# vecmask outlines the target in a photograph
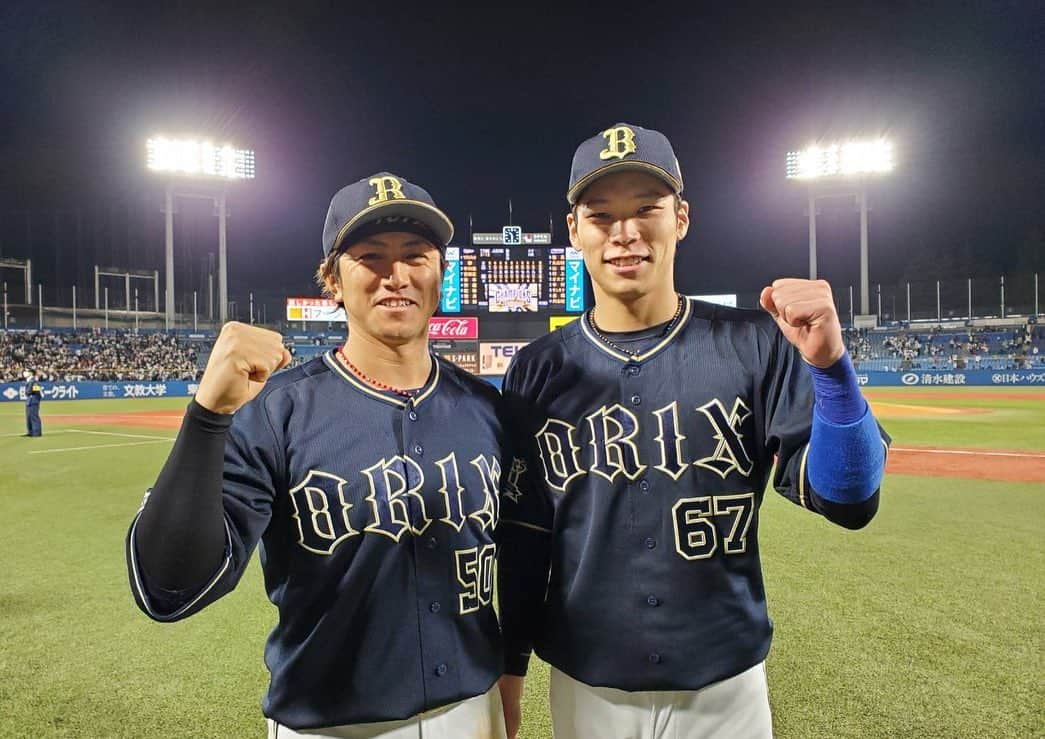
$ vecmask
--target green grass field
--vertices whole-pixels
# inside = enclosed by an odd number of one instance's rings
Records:
[[[761,515],[761,545],[776,636],[767,667],[777,736],[796,739],[838,737],[1045,737],[1042,574],[1045,570],[1045,483],[1006,483],[896,475],[888,477],[878,518],[864,531],[850,532],[831,526],[771,493]],[[186,400],[70,401],[44,403],[45,437],[25,439],[22,406],[0,404],[0,563],[0,737],[264,737],[265,728],[258,704],[268,681],[260,653],[276,613],[264,596],[256,559],[237,591],[185,622],[163,626],[149,621],[133,606],[124,565],[123,544],[126,527],[164,460],[174,431],[63,423],[61,415],[183,408]],[[960,390],[888,401],[905,405],[987,408],[991,412],[930,419],[906,418],[883,422],[897,445],[958,446],[1045,451],[1045,390],[1031,400],[973,399]],[[547,668],[535,661],[528,684],[522,736],[532,739],[551,737],[546,698]]]

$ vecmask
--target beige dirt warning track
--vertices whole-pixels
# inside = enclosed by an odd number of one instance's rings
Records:
[[[886,402],[875,399],[870,404],[876,417],[881,420],[892,418],[934,418],[954,416],[983,414],[990,413],[990,409],[928,406],[920,405]]]
[[[947,449],[894,446],[889,453],[887,471],[896,474],[1014,482],[1045,483],[1045,453],[1013,450],[969,449]],[[177,410],[105,414],[56,414],[50,417],[61,423],[71,425],[116,426],[155,429],[178,429],[184,412]],[[887,418],[890,413],[914,415],[929,415],[925,412],[935,410],[963,413],[983,413],[983,409],[933,409],[922,406],[874,403],[876,415]],[[914,395],[904,394],[897,397],[912,399]]]

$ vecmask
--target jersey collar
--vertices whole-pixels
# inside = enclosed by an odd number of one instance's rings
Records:
[[[399,408],[405,408],[410,402],[416,407],[433,394],[440,379],[440,366],[436,356],[432,354],[433,370],[427,383],[411,399],[405,399],[393,396],[371,387],[360,380],[339,363],[335,356],[336,349],[326,352],[322,357],[329,368],[357,390],[372,398],[392,405]]]
[[[683,312],[674,328],[657,344],[641,354],[631,355],[619,351],[608,345],[596,335],[590,324],[590,312],[586,312],[579,321],[583,336],[598,349],[613,358],[623,362],[633,362],[642,363],[653,357],[667,347],[686,325],[692,314],[692,301],[688,298],[684,298]]]

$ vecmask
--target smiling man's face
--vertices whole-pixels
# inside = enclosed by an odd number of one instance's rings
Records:
[[[346,248],[337,261],[338,281],[328,277],[327,287],[336,299],[343,302],[348,318],[350,332],[360,331],[387,345],[401,345],[420,339],[427,339],[428,321],[438,308],[442,276],[440,251],[431,242],[413,233],[401,232],[384,232],[366,238]]]
[[[571,242],[582,253],[594,286],[597,301],[608,299],[628,303],[652,293],[663,292],[671,293],[674,289],[673,269],[676,246],[689,228],[688,203],[682,201],[676,206],[675,196],[663,181],[643,172],[627,171],[602,176],[583,192],[575,210],[567,218]]]

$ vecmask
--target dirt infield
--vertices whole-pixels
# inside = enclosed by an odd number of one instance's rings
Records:
[[[184,412],[180,410],[156,410],[138,412],[101,414],[45,414],[45,419],[53,419],[63,424],[72,425],[86,425],[117,426],[154,429],[176,429],[180,427]]]
[[[1010,482],[1045,483],[1045,452],[968,449],[950,449],[903,447],[894,447],[889,452],[887,471],[891,473],[920,476],[943,477]]]
[[[895,446],[889,452],[887,471],[897,474],[1013,482],[1045,483],[1045,453],[1024,451],[976,449],[948,449]],[[178,429],[184,412],[179,410],[105,414],[49,414],[45,417],[70,425],[118,426],[153,429]],[[943,413],[977,413],[988,412],[981,409],[928,408],[923,406],[904,406],[900,404],[875,404],[876,415],[882,405],[889,406],[881,416],[890,414],[926,415],[934,410]],[[914,398],[913,394],[897,394],[903,398]]]

